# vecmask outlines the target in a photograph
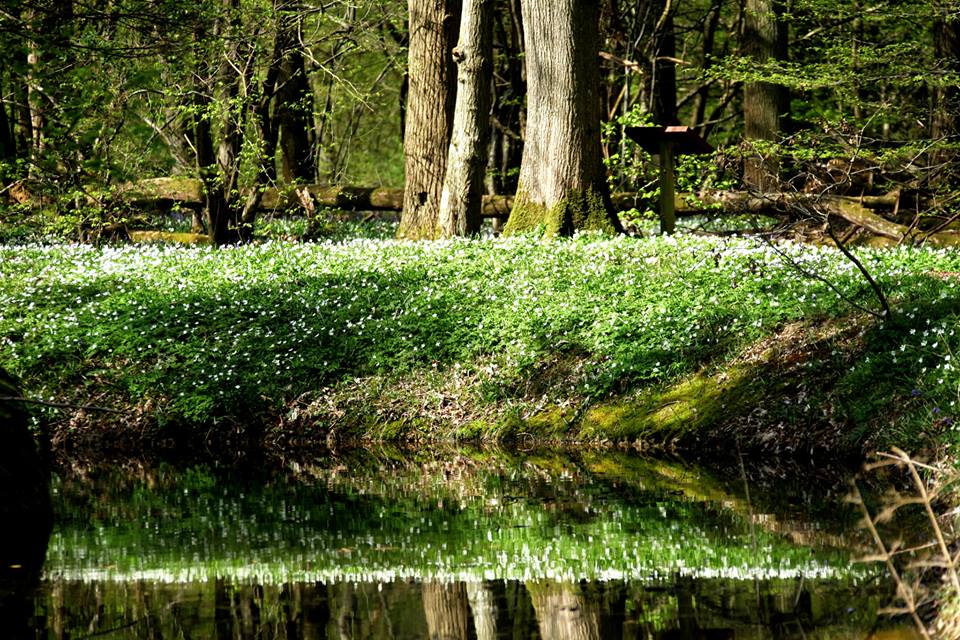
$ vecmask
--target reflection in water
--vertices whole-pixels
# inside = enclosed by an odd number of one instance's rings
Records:
[[[52,526],[48,473],[39,456],[35,441],[27,426],[27,417],[20,403],[7,398],[22,396],[21,391],[14,378],[0,368],[0,426],[3,432],[0,450],[0,581],[0,637],[23,637],[28,635],[33,608],[33,594],[38,582]]]
[[[449,640],[500,638],[541,638],[545,640],[577,640],[646,638],[680,639],[769,638],[864,638],[873,626],[876,600],[858,601],[856,592],[820,584],[699,581],[681,578],[658,585],[640,585],[616,581],[603,583],[534,582],[496,581],[448,584],[411,582],[260,585],[238,585],[223,581],[195,584],[130,583],[59,583],[50,586],[35,619],[37,633],[44,637],[73,637],[110,631],[118,638],[321,638],[351,639],[426,638]],[[490,601],[475,607],[469,593],[475,589],[486,593]],[[909,630],[884,634],[891,640],[913,639]]]
[[[879,624],[876,609],[890,597],[887,584],[867,567],[849,563],[859,540],[846,531],[847,522],[811,513],[825,496],[796,493],[810,489],[794,481],[787,500],[779,490],[750,489],[753,500],[702,470],[611,453],[514,457],[480,453],[427,459],[351,458],[254,477],[204,467],[107,470],[62,475],[54,484],[57,521],[32,622],[37,637],[188,638],[323,638],[380,640],[389,638],[586,640],[614,638],[862,638]]]

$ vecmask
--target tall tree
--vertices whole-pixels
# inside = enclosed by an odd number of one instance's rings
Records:
[[[464,0],[458,44],[453,53],[457,66],[457,88],[453,126],[439,211],[439,221],[443,237],[476,235],[480,230],[484,172],[488,159],[487,148],[490,126],[490,95],[492,68],[492,22],[493,0]]]
[[[567,583],[558,583],[548,581],[539,583],[528,583],[528,587],[536,614],[541,637],[545,640],[599,640],[599,609],[596,603],[589,600],[582,592],[578,585]]]
[[[239,176],[237,160],[242,142],[239,117],[236,112],[241,80],[239,53],[239,0],[219,0],[219,9],[215,14],[211,42],[207,37],[206,26],[201,22],[197,23],[195,37],[198,48],[197,86],[195,92],[194,133],[198,173],[203,184],[205,197],[204,210],[207,232],[214,244],[219,245],[235,242],[239,237],[236,192]],[[203,51],[203,45],[211,46],[212,52]]]
[[[428,636],[430,640],[466,640],[468,636],[468,597],[464,583],[456,583],[444,584],[440,582],[431,581],[423,584],[422,589],[422,598],[428,630]]]
[[[300,0],[292,0],[278,3],[277,30],[276,37],[280,68],[276,91],[275,124],[278,128],[281,156],[281,164],[284,180],[288,182],[312,182],[316,176],[316,163],[314,155],[313,96],[306,70],[302,37],[305,8]]]
[[[547,234],[571,234],[578,229],[620,230],[620,223],[611,210],[601,155],[599,81],[599,3],[589,0],[521,0],[525,39],[527,83],[527,116],[526,137],[515,204],[504,231],[508,233],[543,227]]]
[[[404,205],[397,237],[408,239],[432,239],[440,236],[439,207],[446,169],[448,147],[452,130],[455,95],[456,69],[452,54],[458,36],[461,0],[409,0],[408,100],[406,109],[404,139],[405,175]]]
[[[933,92],[933,108],[931,116],[931,139],[960,145],[960,87],[956,82],[944,82],[940,79]],[[945,76],[960,77],[960,16],[955,12],[952,16],[943,7],[934,23],[933,31],[934,39],[934,58]],[[941,149],[932,154],[932,164],[946,167],[951,159],[956,159],[957,153],[948,149]],[[943,173],[938,166],[938,174]]]
[[[787,27],[782,17],[783,5],[780,0],[746,0],[743,43],[743,52],[759,66],[769,62],[785,60],[787,56]],[[763,81],[745,82],[743,99],[744,135],[747,140],[778,141],[783,129],[783,120],[789,109],[789,94],[787,88],[781,84]],[[751,155],[745,159],[744,182],[753,188],[763,191],[777,188],[778,163],[765,153]]]

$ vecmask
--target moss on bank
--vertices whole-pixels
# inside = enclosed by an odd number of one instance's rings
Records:
[[[955,429],[957,370],[960,256],[940,250],[903,249],[861,253],[894,304],[894,317],[880,321],[856,311],[844,298],[869,306],[869,291],[842,256],[828,249],[788,245],[773,248],[749,239],[669,238],[635,239],[590,235],[548,242],[535,238],[414,244],[383,241],[315,244],[274,243],[227,249],[142,245],[134,248],[59,246],[0,247],[0,363],[21,376],[30,394],[63,403],[108,406],[124,414],[46,409],[37,414],[59,452],[105,448],[142,451],[282,449],[353,440],[473,439],[478,440],[618,441],[647,446],[705,447],[738,441],[743,449],[799,455],[854,452],[886,442],[908,448],[951,446],[960,439]],[[797,264],[823,278],[806,279]]]

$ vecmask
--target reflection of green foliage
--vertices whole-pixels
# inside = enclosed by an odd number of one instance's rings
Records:
[[[852,579],[862,572],[850,570],[844,551],[796,547],[777,534],[750,525],[749,516],[707,498],[684,498],[670,481],[668,467],[607,467],[600,476],[559,459],[484,461],[456,458],[452,462],[394,463],[352,467],[310,468],[301,475],[248,480],[226,476],[201,467],[177,473],[165,468],[136,479],[110,474],[94,484],[77,479],[56,482],[58,524],[48,553],[47,572],[52,576],[92,578],[185,580],[219,576],[275,582],[289,580],[376,580],[415,577],[509,579],[652,579],[673,574],[738,578],[807,576]]]

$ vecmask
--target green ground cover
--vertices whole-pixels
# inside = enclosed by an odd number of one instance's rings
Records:
[[[277,442],[338,436],[397,437],[528,437],[665,440],[701,439],[722,423],[752,424],[756,441],[809,431],[831,448],[890,443],[906,446],[953,443],[960,379],[953,357],[960,340],[955,333],[960,305],[960,254],[935,248],[863,249],[858,254],[890,297],[894,316],[877,320],[848,303],[877,307],[854,265],[833,249],[791,244],[770,245],[756,239],[684,236],[644,238],[586,236],[546,241],[532,237],[414,244],[387,240],[305,243],[275,241],[235,248],[148,246],[22,245],[0,247],[0,365],[22,377],[31,395],[43,400],[120,408],[125,416],[47,408],[37,414],[61,443],[110,430],[135,432],[142,448],[167,440],[240,433]]]

